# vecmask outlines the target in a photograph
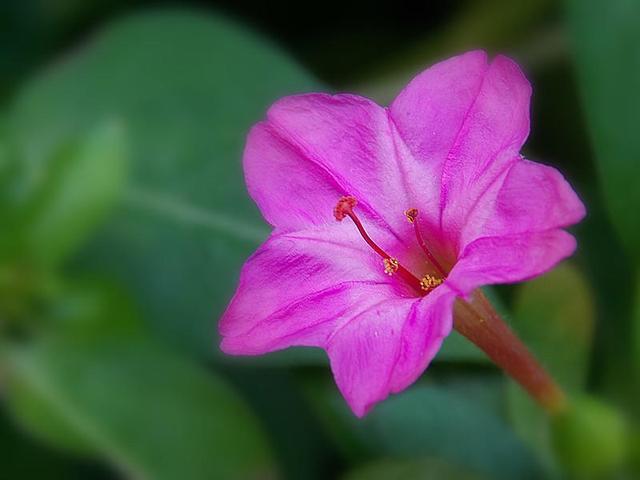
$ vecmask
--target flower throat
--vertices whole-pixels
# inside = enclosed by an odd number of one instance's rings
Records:
[[[397,258],[391,256],[373,241],[364,228],[354,209],[357,204],[357,199],[352,196],[342,196],[336,205],[333,212],[336,220],[341,221],[348,216],[353,222],[364,240],[383,260],[384,272],[388,275],[392,275],[396,274],[401,278],[422,296],[429,293],[442,283],[446,275],[445,271],[429,249],[421,235],[418,223],[418,210],[414,208],[407,209],[404,213],[408,221],[414,226],[414,230],[418,243],[430,262],[441,277],[426,274],[420,279],[400,264]]]

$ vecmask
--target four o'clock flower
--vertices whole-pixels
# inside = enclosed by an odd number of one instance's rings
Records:
[[[577,242],[563,228],[578,222],[585,214],[584,206],[560,173],[553,168],[526,160],[519,153],[529,131],[530,85],[516,64],[502,55],[489,62],[484,52],[473,51],[439,63],[415,77],[387,108],[355,95],[306,94],[282,98],[269,109],[266,119],[251,129],[244,154],[244,167],[249,193],[275,231],[249,259],[242,270],[237,290],[220,323],[223,351],[230,354],[257,355],[295,345],[325,348],[337,385],[356,416],[365,415],[375,403],[408,387],[422,374],[452,329],[455,303],[456,327],[479,345],[536,396],[549,398],[553,385],[476,289],[484,285],[522,281],[543,273],[574,252]]]

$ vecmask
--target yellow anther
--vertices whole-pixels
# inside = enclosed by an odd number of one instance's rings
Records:
[[[426,275],[421,279],[420,283],[421,289],[427,291],[431,290],[442,284],[443,280],[439,278],[435,277],[431,275]]]
[[[399,263],[397,259],[390,257],[392,258],[386,258],[383,260],[384,268],[384,272],[388,275],[392,275],[397,271],[399,267]]]
[[[410,208],[405,211],[404,214],[409,222],[410,223],[414,223],[415,220],[418,215],[418,210],[415,208]]]

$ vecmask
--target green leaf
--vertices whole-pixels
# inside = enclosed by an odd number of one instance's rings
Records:
[[[536,462],[531,454],[502,419],[477,396],[473,389],[460,389],[431,385],[414,385],[409,389],[380,403],[364,419],[357,419],[337,394],[334,386],[324,393],[324,398],[319,403],[317,390],[312,394],[321,415],[327,415],[325,423],[340,431],[341,440],[349,450],[360,455],[367,451],[369,455],[402,458],[433,457],[454,465],[495,478],[538,478],[539,470]],[[327,402],[332,407],[332,411],[321,411]]]
[[[356,469],[348,473],[343,480],[403,480],[407,479],[416,480],[480,480],[486,478],[477,474],[432,458],[424,459],[400,460],[393,460],[389,459],[372,462]]]
[[[220,359],[220,363],[229,365],[248,366],[253,368],[288,367],[296,367],[321,366],[329,369],[329,361],[326,352],[320,348],[310,347],[293,347],[269,353],[258,357],[244,356],[225,356]]]
[[[26,330],[31,337],[53,336],[75,342],[96,342],[102,339],[117,336],[142,338],[144,328],[128,298],[116,286],[103,281],[85,278],[74,282],[58,282],[50,293],[52,297],[48,306],[45,322],[34,323],[31,318]],[[26,428],[37,437],[73,452],[82,454],[95,453],[95,446],[89,443],[70,426],[68,421],[43,396],[34,394],[30,383],[18,375],[12,378],[11,387],[7,393],[13,412]]]
[[[629,367],[633,362],[633,308],[636,274],[633,259],[625,254],[624,247],[604,211],[604,206],[595,202],[591,204],[581,237],[580,249],[584,266],[594,293],[594,301],[598,307],[598,319],[597,334],[594,338],[593,354],[590,375],[591,382],[610,398],[615,398],[626,403],[629,409],[636,410],[640,405],[636,400],[638,397],[637,382],[629,381]]]
[[[51,169],[26,221],[25,239],[29,257],[39,265],[50,266],[58,265],[79,247],[94,231],[119,198],[125,179],[125,150],[123,129],[118,123],[110,122],[102,125],[89,132],[80,142],[69,151],[65,149],[57,162],[50,162]]]
[[[434,359],[435,362],[449,361],[454,362],[490,363],[490,361],[486,355],[467,339],[456,331],[452,331],[450,335],[445,339],[440,350]]]
[[[11,380],[9,389],[7,393],[7,398],[11,412],[18,422],[35,437],[59,448],[78,455],[94,455],[98,453],[96,446],[86,440],[84,436],[75,429],[61,411],[46,398],[34,391],[32,384],[26,379],[16,375]]]
[[[14,193],[17,173],[19,169],[19,165],[11,151],[7,130],[7,122],[3,113],[0,116],[0,222],[3,227],[0,231],[0,262],[4,263],[7,259],[11,258],[17,247],[21,242],[21,238],[16,225],[18,225],[21,217]]]
[[[119,286],[102,279],[87,277],[82,277],[72,280],[61,281],[54,293],[55,296],[48,305],[47,318],[39,334],[63,336],[81,341],[98,341],[102,338],[113,336],[131,337],[140,336],[149,336],[149,331],[143,323],[136,308],[127,294]]]
[[[37,433],[46,432],[45,438],[58,445],[88,452],[97,451],[121,468],[124,472],[135,477],[161,479],[190,478],[262,478],[272,470],[264,439],[253,416],[241,400],[220,379],[159,344],[139,337],[113,336],[92,342],[82,337],[49,339],[30,346],[12,350],[9,357],[11,406],[18,410],[18,418],[37,423]]]
[[[613,0],[606,2],[595,0],[568,0],[569,21],[573,37],[578,76],[606,200],[611,217],[630,255],[640,264],[640,230],[637,219],[640,208],[640,191],[637,187],[637,182],[640,177],[640,137],[637,133],[638,115],[640,108],[640,30],[637,25],[640,14],[640,3],[635,0]]]
[[[90,469],[71,458],[60,454],[42,446],[17,429],[3,411],[0,415],[0,451],[2,451],[2,478],[9,479],[19,479],[23,480],[45,478],[53,480],[70,480],[92,478],[103,478],[99,469]]]
[[[147,478],[257,478],[272,471],[270,456],[262,432],[249,408],[215,373],[204,370],[190,359],[154,339],[145,328],[125,294],[117,288],[104,282],[82,279],[61,288],[55,302],[47,309],[48,315],[26,342],[6,344],[0,355],[7,367],[8,378],[7,393],[8,404],[16,417],[34,435],[59,447],[84,456],[100,454],[132,476]]]
[[[627,460],[631,441],[629,433],[628,420],[615,406],[591,396],[583,395],[574,398],[566,410],[552,418],[552,435],[554,448],[559,460],[567,470],[578,478],[615,478]]]
[[[635,376],[635,380],[634,384],[636,389],[637,394],[640,394],[640,274],[636,282],[636,290],[634,308],[632,323],[633,327],[633,340],[634,354],[633,358],[635,366],[634,372]],[[634,394],[635,399],[639,397]]]
[[[270,232],[246,193],[241,166],[242,148],[250,126],[264,117],[268,105],[283,95],[319,89],[315,81],[265,40],[214,16],[170,10],[133,16],[109,26],[83,49],[30,84],[20,95],[10,117],[13,135],[26,158],[34,165],[46,163],[54,150],[98,120],[115,116],[126,123],[131,153],[131,182],[121,209],[86,253],[83,268],[106,273],[119,279],[133,291],[147,318],[165,338],[207,356],[216,349],[216,321],[232,294],[243,261]]]
[[[7,171],[11,163],[10,155],[9,154],[6,136],[6,119],[4,113],[0,115],[0,186],[5,187],[5,184],[8,179],[7,176]]]
[[[513,326],[526,345],[543,365],[568,393],[578,393],[583,389],[588,371],[588,363],[592,340],[595,316],[592,294],[587,283],[578,270],[569,264],[564,264],[547,274],[522,286],[515,301]],[[548,418],[540,408],[514,383],[510,383],[508,393],[508,406],[511,419],[517,432],[536,448],[541,458],[549,469],[555,469],[555,462],[550,447],[550,435]]]
[[[578,269],[570,264],[566,263],[557,267],[552,271],[522,286],[515,301],[513,326],[524,342],[564,388],[570,391],[580,391],[584,384],[587,372],[589,355],[592,343],[595,315],[595,306],[592,301],[593,295],[587,282]]]

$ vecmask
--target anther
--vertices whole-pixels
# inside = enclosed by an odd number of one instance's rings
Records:
[[[425,275],[420,281],[421,289],[425,291],[429,291],[434,289],[441,284],[442,284],[443,280],[439,278],[429,275]]]
[[[388,275],[392,275],[398,271],[399,267],[399,263],[397,259],[392,257],[388,258],[383,259],[384,268],[384,272]]]
[[[409,222],[413,224],[418,214],[418,210],[415,208],[410,208],[405,211],[404,214]]]

